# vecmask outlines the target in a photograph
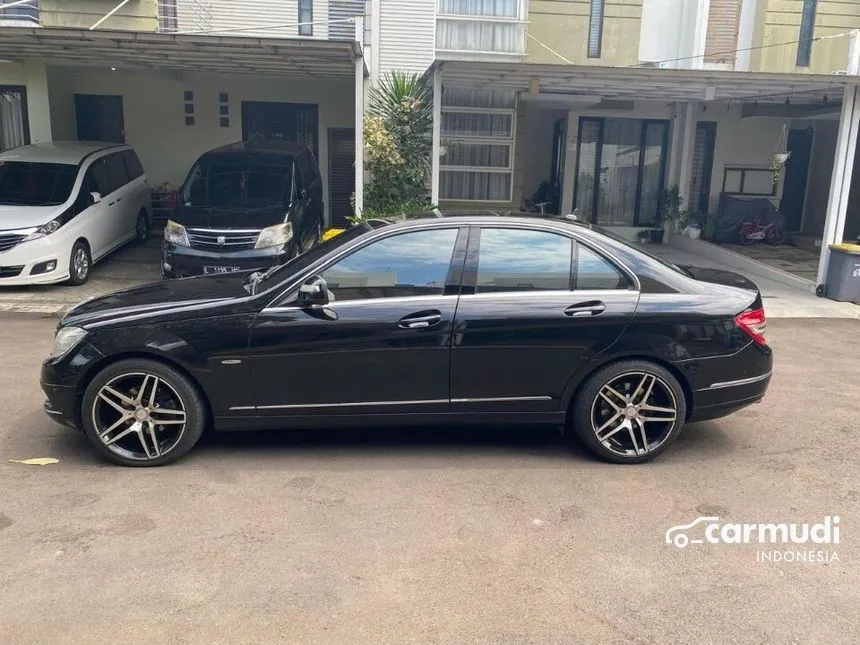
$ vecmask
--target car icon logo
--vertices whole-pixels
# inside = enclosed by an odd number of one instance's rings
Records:
[[[718,521],[719,517],[700,517],[688,524],[675,526],[671,527],[666,533],[665,540],[666,544],[672,544],[681,550],[690,544],[701,544],[704,540],[697,538],[691,538],[687,535],[686,530],[690,529],[700,524],[704,524]]]
[[[221,235],[217,237],[217,242],[219,246],[223,246],[226,242],[226,237],[223,235]]]

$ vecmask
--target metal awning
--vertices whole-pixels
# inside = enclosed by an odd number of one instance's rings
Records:
[[[704,70],[663,69],[650,67],[610,67],[500,62],[437,61],[434,65],[440,68],[443,85],[516,90],[544,96],[595,97],[605,100],[680,102],[692,101],[781,103],[786,99],[811,104],[827,101],[833,103],[840,101],[846,83],[860,79],[838,75],[782,74]]]
[[[355,61],[362,53],[360,43],[353,41],[331,41],[302,38],[273,38],[236,35],[197,35],[128,31],[88,30],[60,28],[0,27],[0,59],[17,62],[35,60],[51,65],[194,71],[207,72],[352,79],[356,73]]]

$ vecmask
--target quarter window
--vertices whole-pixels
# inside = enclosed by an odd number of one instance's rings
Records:
[[[543,231],[512,229],[482,229],[480,236],[479,256],[476,293],[526,291],[568,290],[570,286],[573,240],[567,237]]]
[[[106,157],[105,163],[106,167],[108,184],[106,193],[112,193],[128,183],[129,178],[122,152],[118,153],[114,153]]]
[[[459,229],[457,228],[406,233],[377,241],[351,254],[326,270],[322,274],[336,302],[354,300],[394,297],[442,295]]]
[[[624,289],[630,285],[627,277],[608,261],[587,247],[577,244],[575,272],[575,290],[601,290]]]

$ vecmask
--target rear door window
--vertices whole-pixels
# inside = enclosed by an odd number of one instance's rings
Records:
[[[545,231],[518,229],[484,228],[480,231],[479,255],[476,288],[477,293],[525,291],[553,291],[570,289],[573,240],[565,236]]]

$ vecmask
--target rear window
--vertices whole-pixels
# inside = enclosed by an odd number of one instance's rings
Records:
[[[63,164],[16,162],[0,162],[0,204],[9,205],[44,206],[62,204],[69,198],[77,176],[78,166]]]
[[[288,157],[260,160],[246,157],[240,158],[215,155],[200,161],[192,170],[183,189],[183,205],[191,207],[248,207],[253,208],[282,205],[287,207],[292,195],[292,158]]]

